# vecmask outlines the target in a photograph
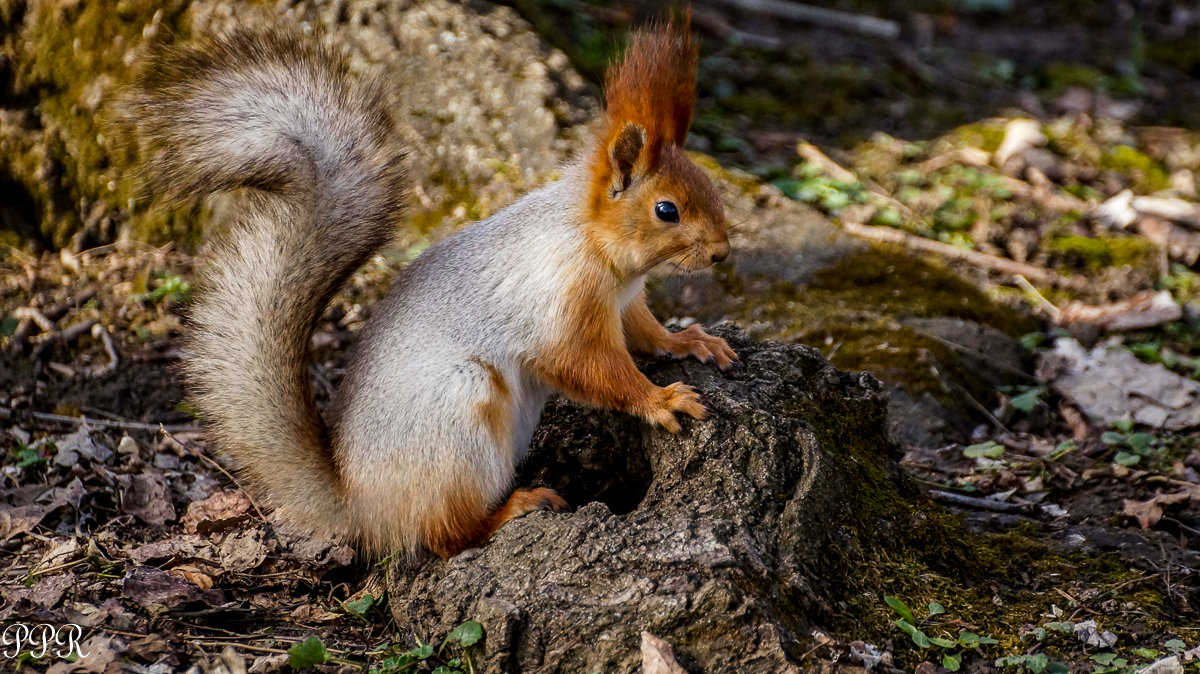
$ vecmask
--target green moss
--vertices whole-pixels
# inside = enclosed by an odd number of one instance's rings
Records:
[[[97,207],[109,214],[121,211],[131,200],[130,186],[118,180],[123,158],[112,150],[113,139],[104,137],[105,106],[130,73],[125,56],[145,40],[142,32],[152,25],[160,35],[186,36],[186,30],[181,18],[188,4],[182,0],[123,0],[116,2],[39,3],[30,8],[22,31],[13,31],[0,48],[12,61],[15,95],[37,99],[43,144],[20,143],[2,158],[0,172],[6,172],[35,202],[39,229],[51,245],[65,246]],[[156,212],[135,217],[133,228],[135,236],[158,241],[195,233],[195,223],[174,213]]]
[[[1090,273],[1096,273],[1115,267],[1147,268],[1155,264],[1159,256],[1158,249],[1152,242],[1136,237],[1097,237],[1075,236],[1052,236],[1043,242],[1043,248],[1050,257],[1052,264],[1067,270],[1080,270]]]
[[[983,291],[940,264],[913,256],[899,249],[876,246],[846,257],[818,273],[813,282],[804,291],[807,303],[819,303],[827,306],[858,307],[862,310],[896,318],[952,317],[987,324],[1012,336],[1018,336],[1034,329],[1035,321],[993,301]]]
[[[898,666],[907,671],[932,655],[937,649],[919,650],[892,624],[896,615],[883,601],[884,594],[896,596],[915,608],[935,600],[947,608],[947,617],[972,625],[976,633],[996,638],[999,643],[971,656],[989,662],[997,656],[1021,653],[1031,645],[1018,639],[1022,626],[1044,624],[1051,604],[1063,605],[1062,596],[1045,590],[1057,587],[1072,596],[1090,596],[1137,607],[1137,634],[1120,634],[1124,621],[1108,619],[1102,627],[1115,630],[1126,648],[1137,644],[1136,638],[1151,634],[1172,634],[1179,620],[1163,592],[1156,590],[1141,571],[1131,568],[1117,555],[1093,556],[1066,549],[1040,539],[1038,529],[1030,523],[1001,534],[968,535],[956,527],[927,526],[922,534],[941,538],[929,541],[930,548],[957,551],[955,561],[922,558],[917,551],[847,559],[847,575],[873,590],[852,597],[836,617],[836,628],[846,637],[880,644],[890,640],[898,645],[893,651]],[[1075,639],[1050,637],[1042,649],[1059,660],[1072,661],[1086,658]],[[946,635],[955,635],[957,627],[951,627]],[[932,627],[927,631],[940,635],[939,629]]]
[[[740,170],[725,168],[715,158],[702,153],[689,151],[688,155],[690,159],[710,173],[716,179],[735,186],[744,194],[754,194],[762,188],[762,181],[755,176]]]
[[[952,137],[964,145],[979,148],[991,153],[995,152],[999,147],[1003,139],[1006,122],[1002,120],[989,120],[959,127],[952,132]]]
[[[785,281],[774,281],[764,287],[764,279],[742,279],[731,265],[719,265],[714,276],[729,304],[711,304],[696,317],[705,322],[730,317],[751,328],[756,337],[794,340],[817,348],[841,369],[868,371],[890,383],[903,385],[914,397],[928,395],[953,409],[960,409],[963,389],[982,401],[994,396],[995,382],[989,382],[978,366],[950,346],[903,323],[904,319],[946,317],[987,324],[1015,338],[1038,328],[1035,320],[993,299],[940,264],[914,257],[902,250],[885,247],[871,247],[849,255],[817,273],[807,286],[799,287]],[[653,307],[661,315],[693,313],[659,303]],[[753,301],[742,301],[752,291]]]
[[[1112,170],[1127,174],[1131,177],[1134,189],[1141,193],[1151,193],[1171,188],[1169,174],[1163,166],[1144,153],[1128,145],[1117,145],[1107,150],[1100,158],[1098,168]]]

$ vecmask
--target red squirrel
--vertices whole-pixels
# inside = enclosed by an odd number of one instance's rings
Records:
[[[237,222],[216,246],[215,259],[191,310],[191,332],[183,367],[193,400],[216,443],[229,452],[284,521],[321,534],[342,536],[373,554],[413,553],[422,547],[445,558],[483,543],[506,521],[537,509],[565,510],[566,502],[550,488],[513,489],[514,470],[525,454],[548,395],[557,390],[572,399],[634,414],[675,433],[680,429],[677,412],[702,420],[707,412],[695,390],[681,382],[659,388],[638,371],[633,357],[693,356],[726,370],[738,357],[725,341],[694,326],[672,334],[647,308],[643,287],[650,274],[706,268],[731,253],[723,207],[712,182],[682,149],[694,108],[698,50],[685,25],[670,22],[636,33],[626,54],[606,73],[606,110],[593,143],[556,181],[431,246],[399,274],[362,332],[326,420],[313,400],[307,367],[313,326],[344,281],[392,237],[410,186],[381,82],[373,76],[353,77],[333,54],[299,33],[239,31],[162,51],[146,63],[127,105],[151,187],[173,198],[192,198],[235,188],[249,188]]]

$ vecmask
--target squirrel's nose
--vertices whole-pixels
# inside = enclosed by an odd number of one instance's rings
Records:
[[[713,263],[721,262],[728,258],[730,251],[730,246],[728,241],[723,241],[712,248],[711,258]]]

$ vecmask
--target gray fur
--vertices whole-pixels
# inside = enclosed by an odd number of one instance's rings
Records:
[[[190,315],[193,326],[184,368],[193,398],[219,445],[228,450],[289,521],[329,534],[346,529],[338,468],[312,396],[307,370],[308,348],[314,323],[345,278],[393,235],[406,186],[394,132],[379,85],[369,80],[354,83],[338,60],[299,35],[240,32],[216,37],[189,48],[165,51],[144,62],[137,89],[124,99],[124,117],[134,126],[151,188],[175,197],[194,197],[221,190],[252,186],[241,218],[217,247],[216,262]]]

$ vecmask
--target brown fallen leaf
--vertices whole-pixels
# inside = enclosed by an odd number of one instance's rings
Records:
[[[642,674],[688,674],[677,662],[670,644],[646,631],[641,631]]]
[[[115,661],[124,650],[124,645],[118,639],[97,634],[78,645],[78,652],[84,655],[74,662],[63,660],[57,661],[46,670],[46,674],[104,674],[107,670],[109,665]]]
[[[158,526],[176,518],[176,514],[169,497],[169,489],[164,477],[152,468],[137,474],[117,475],[117,481],[122,486],[121,507],[124,512],[139,518],[148,524]]]
[[[28,601],[31,605],[43,609],[50,609],[57,605],[68,589],[74,586],[76,582],[76,576],[70,572],[42,578],[29,587],[18,584],[12,584],[0,585],[0,593],[7,601],[12,602]]]
[[[270,550],[263,540],[265,535],[261,528],[253,527],[248,529],[231,533],[216,545],[221,566],[225,571],[238,572],[245,572],[255,569],[265,561]]]
[[[345,615],[328,611],[321,607],[306,603],[299,606],[290,614],[292,618],[298,622],[310,623],[315,622],[330,622],[339,620]]]
[[[64,487],[48,487],[44,485],[33,485],[0,490],[0,540],[6,540],[31,530],[40,523],[42,519],[55,510],[66,505],[77,507],[84,493],[84,487],[78,477]]]
[[[118,598],[110,597],[98,606],[81,602],[66,602],[60,611],[64,622],[79,625],[86,628],[100,625],[114,615],[120,616],[132,620],[132,615],[127,612]]]
[[[1122,513],[1136,519],[1142,529],[1151,528],[1161,520],[1164,510],[1163,506],[1175,504],[1191,499],[1194,494],[1184,491],[1173,494],[1157,494],[1148,501],[1140,502],[1129,499],[1124,500]]]
[[[212,588],[213,584],[212,578],[206,574],[200,569],[191,565],[180,565],[167,571],[167,573],[181,578],[197,586],[202,590],[208,590]]]
[[[170,608],[185,602],[200,601],[211,606],[218,606],[225,602],[224,593],[217,589],[203,590],[184,579],[150,567],[139,567],[124,579],[123,595],[147,608],[154,605]]]
[[[216,492],[204,499],[190,503],[181,522],[188,533],[197,534],[205,534],[225,530],[251,518],[253,504],[245,492],[238,490]]]
[[[150,634],[142,638],[132,641],[129,645],[125,655],[135,658],[144,662],[152,663],[158,660],[160,656],[172,649],[169,643],[160,635],[154,634]]]
[[[181,561],[185,558],[201,557],[206,558],[213,558],[213,553],[210,543],[205,539],[194,536],[181,536],[142,545],[126,551],[130,560],[142,565],[154,562],[162,562],[174,559]]]
[[[90,435],[90,430],[85,423],[79,430],[54,441],[57,451],[53,461],[56,466],[69,467],[75,465],[81,457],[93,462],[105,463],[113,454],[112,450],[94,442]]]

